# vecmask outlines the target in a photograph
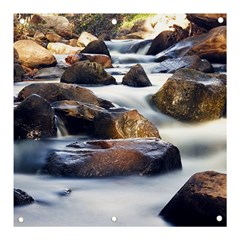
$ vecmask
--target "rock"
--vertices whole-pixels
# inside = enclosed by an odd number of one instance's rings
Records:
[[[147,52],[147,55],[155,55],[159,53],[173,45],[178,42],[188,37],[188,31],[179,26],[174,24],[173,26],[174,30],[175,31],[171,31],[167,30],[163,31],[154,38],[150,47]]]
[[[101,140],[78,143],[69,145],[72,149],[65,151],[51,153],[49,157],[48,156],[47,162],[42,172],[45,173],[57,176],[78,177],[102,177],[128,175],[150,175],[159,174],[182,168],[180,154],[178,148],[171,144],[158,139],[152,138],[154,139],[135,139],[113,140]]]
[[[75,54],[67,56],[65,59],[65,60],[67,63],[72,65],[73,64],[76,62],[81,61],[87,61],[87,60],[91,62],[95,62],[101,64],[103,68],[113,68],[112,63],[112,61],[110,57],[106,55],[100,54],[95,54],[79,53],[80,54]]]
[[[103,54],[109,56],[111,59],[111,56],[105,43],[103,42],[105,41],[100,40],[96,40],[91,42],[80,52],[83,53],[99,54]]]
[[[73,47],[80,47],[80,49],[81,49],[85,48],[82,46],[78,46],[77,41],[79,40],[75,39],[69,39],[67,44]]]
[[[194,55],[192,56],[186,56],[178,58],[163,60],[165,61],[161,62],[159,66],[154,69],[153,73],[173,73],[178,70],[184,68],[189,68],[197,70],[203,72],[207,73],[211,73],[214,72],[214,68],[213,67],[207,60],[199,58],[198,56]]]
[[[56,54],[73,54],[77,53],[80,49],[79,47],[73,47],[63,43],[59,43],[59,42],[57,43],[49,43],[47,46],[47,48],[51,53]]]
[[[63,39],[61,36],[54,32],[47,32],[45,36],[48,41],[51,42],[61,42]]]
[[[19,206],[21,206],[26,205],[34,203],[35,200],[29,195],[25,192],[19,189],[14,189],[14,207]]]
[[[141,87],[152,86],[152,85],[146,73],[143,68],[140,64],[137,64],[131,67],[131,68],[126,74],[123,78],[122,83],[124,85],[135,87]]]
[[[153,95],[152,99],[160,111],[173,117],[179,120],[185,121],[189,121],[198,122],[216,119],[222,117],[224,110],[226,102],[226,86],[223,84],[221,79],[200,72],[192,69],[182,69],[177,71],[171,76],[157,93]]]
[[[227,199],[226,192],[226,174],[223,174],[212,171],[207,171],[194,174],[176,194],[163,209],[160,214],[163,218],[177,226],[226,226],[226,203]],[[217,221],[217,216],[222,216],[222,221]]]
[[[33,38],[36,40],[46,40],[46,36],[40,31],[37,30],[34,35]]]
[[[186,18],[191,22],[207,30],[224,25],[226,25],[226,14],[186,14]],[[224,21],[221,23],[220,24],[218,20],[219,18],[223,18]]]
[[[47,100],[48,102],[52,103],[56,101],[67,100],[73,100],[96,105],[101,107],[106,108],[114,107],[114,105],[110,102],[97,97],[91,90],[84,88],[78,86],[74,84],[58,83],[35,83],[29,85],[25,87],[20,91],[16,100],[17,101],[22,101],[32,94],[37,94],[41,96]]]
[[[18,63],[14,63],[14,82],[19,82],[23,80],[24,79],[24,75],[25,73],[23,67]]]
[[[95,119],[94,123],[95,127],[95,132],[99,137],[107,139],[109,138],[113,139],[120,138],[137,138],[152,137],[156,137],[160,138],[158,130],[154,125],[140,114],[139,114],[137,110],[130,110],[122,108],[114,108],[107,111],[103,111],[99,113]]]
[[[26,66],[31,68],[40,67],[54,66],[57,62],[55,58],[50,51],[42,47],[33,41],[31,40],[20,40],[14,43],[14,47],[16,50],[19,56],[19,58],[22,64]]]
[[[57,130],[55,122],[55,116],[50,104],[43,98],[35,94],[31,95],[18,105],[14,110],[14,139],[37,139],[51,137],[57,137]]]
[[[187,38],[177,43],[173,46],[163,51],[156,55],[158,61],[160,62],[166,59],[170,58],[174,58],[181,57],[189,55],[198,55],[201,59],[206,59],[211,62],[216,63],[226,63],[226,26],[220,26],[222,27],[213,28],[209,32],[196,36]]]
[[[153,32],[154,30],[153,25],[152,27],[150,19],[145,19],[147,20],[142,20],[136,21],[130,31],[132,33],[144,31],[145,32]]]
[[[78,39],[78,46],[79,44],[82,45],[82,43],[86,46],[91,42],[97,40],[98,40],[98,38],[90,33],[83,31],[85,32],[82,32]]]
[[[66,17],[57,15],[55,14],[34,14],[31,19],[29,23],[31,25],[41,25],[41,28],[46,29],[51,29],[58,34],[64,38],[69,38],[73,35],[72,32],[72,25],[71,25]]]
[[[88,104],[80,102],[74,101],[60,101],[52,104],[52,105],[57,116],[60,117],[69,133],[69,134],[73,135],[81,133],[87,133],[98,137],[115,139],[118,138],[127,138],[160,137],[158,130],[154,125],[141,115],[139,114],[137,110],[130,110],[123,108],[115,108],[107,110],[92,104]]]
[[[81,62],[77,62],[67,69],[65,71],[62,76],[60,81],[63,82],[67,83],[86,84],[102,84],[104,85],[117,84],[116,79],[114,78],[109,74],[105,71],[101,64],[94,62],[87,61],[83,61]]]
[[[58,67],[50,67],[48,68],[43,68],[39,70],[38,71],[34,76],[33,78],[36,79],[45,79],[60,78],[62,75],[64,71],[65,70]]]

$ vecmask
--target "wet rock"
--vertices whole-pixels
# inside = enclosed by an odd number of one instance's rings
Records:
[[[207,171],[205,172],[197,173],[192,176],[163,209],[160,214],[163,218],[177,226],[226,226],[226,203],[227,199],[226,194],[226,174],[223,174],[211,171]],[[222,216],[222,221],[217,221],[217,216]]]
[[[171,76],[157,93],[152,96],[153,100],[159,110],[179,120],[185,121],[189,121],[198,122],[216,119],[222,117],[224,110],[226,102],[226,86],[223,84],[221,79],[200,72],[192,69],[182,69],[177,71]]]
[[[21,206],[31,204],[35,201],[32,197],[25,192],[19,189],[14,189],[14,207],[19,206]]]
[[[62,43],[56,42],[58,43],[52,43],[52,42],[47,45],[47,48],[51,53],[56,54],[73,54],[77,53],[80,49],[79,47],[73,47],[69,45]]]
[[[109,74],[105,71],[101,64],[94,62],[87,61],[83,61],[81,62],[77,62],[67,69],[66,70],[63,74],[61,78],[61,82],[69,83],[84,84],[102,84],[104,85],[117,84],[116,79],[114,78]]]
[[[64,70],[58,67],[50,67],[48,68],[43,68],[37,71],[33,78],[36,79],[47,79],[60,78],[62,75],[64,71]]]
[[[82,46],[83,43],[86,47],[90,42],[97,40],[98,40],[98,38],[90,33],[83,31],[85,32],[82,32],[78,39],[78,46]]]
[[[88,104],[75,101],[60,101],[52,104],[52,105],[57,116],[60,117],[69,133],[73,135],[81,133],[87,133],[98,137],[115,139],[120,138],[129,138],[160,137],[158,130],[154,125],[141,115],[139,114],[137,110],[130,110],[123,108],[112,108],[107,110],[92,104]]]
[[[123,77],[122,84],[125,85],[135,87],[141,87],[152,86],[152,85],[146,73],[143,68],[140,64],[137,64],[132,67],[131,68],[127,74]]]
[[[19,55],[19,59],[23,65],[32,68],[52,66],[56,65],[57,62],[55,58],[50,51],[42,47],[35,42],[31,40],[20,40],[14,43],[14,47]]]
[[[42,172],[57,176],[80,177],[103,177],[110,176],[133,175],[150,175],[159,174],[182,168],[180,154],[178,148],[171,144],[158,139],[135,139],[113,140],[101,140],[78,143],[69,145],[70,149],[66,151],[56,152],[51,153],[48,158],[45,166]]]
[[[35,94],[31,95],[18,105],[14,110],[14,139],[37,139],[51,137],[55,137],[57,134],[57,129],[55,123],[55,116],[51,106],[45,99]]]
[[[112,61],[110,57],[106,55],[100,54],[94,54],[80,53],[78,54],[70,55],[65,58],[65,60],[67,63],[72,65],[73,64],[76,62],[81,61],[87,61],[87,60],[91,62],[95,62],[101,64],[103,68],[113,68],[112,63]]]
[[[24,72],[25,74],[23,67],[21,65],[17,51],[16,51],[14,47],[14,82],[18,82],[22,81],[24,77]]]
[[[199,58],[199,57],[195,55],[193,56],[188,56],[177,58],[172,59],[168,59],[160,63],[160,65],[154,69],[153,73],[173,73],[178,70],[184,68],[189,68],[197,70],[202,72],[209,73],[215,72],[213,67],[207,60]]]
[[[83,53],[99,54],[103,54],[109,56],[111,59],[111,56],[105,43],[103,42],[105,41],[99,40],[95,40],[91,42],[80,52]]]
[[[113,139],[122,138],[133,138],[156,137],[160,138],[159,134],[158,129],[149,121],[140,114],[139,114],[137,110],[129,110],[122,108],[116,108],[114,109],[110,109],[107,111],[103,111],[99,113],[95,119],[94,123],[95,127],[95,132],[99,137],[108,139],[109,138]]]
[[[208,32],[197,36],[187,38],[177,43],[173,46],[163,51],[156,55],[158,61],[160,62],[167,59],[181,57],[189,55],[198,55],[201,59],[206,59],[211,62],[216,63],[226,63],[226,26],[222,26],[220,27],[214,28]]]
[[[78,86],[74,84],[58,83],[34,83],[36,84],[31,84],[25,87],[20,91],[16,100],[17,101],[21,101],[23,100],[32,94],[37,94],[41,96],[47,100],[48,102],[52,103],[56,101],[67,100],[73,100],[96,105],[105,108],[109,108],[115,106],[110,102],[97,97],[91,90],[81,87]]]
[[[226,25],[226,14],[186,14],[186,18],[191,22],[207,30],[224,25]],[[221,23],[220,24],[218,20],[220,17],[223,18],[224,21]]]

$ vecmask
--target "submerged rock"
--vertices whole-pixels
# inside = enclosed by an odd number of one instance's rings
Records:
[[[28,67],[33,68],[43,67],[52,66],[56,65],[57,62],[56,59],[51,52],[41,46],[35,42],[31,40],[20,40],[14,43],[14,47],[18,54],[20,60],[22,64]]]
[[[43,169],[43,173],[59,176],[78,177],[103,177],[110,176],[133,175],[150,175],[163,173],[182,168],[180,154],[178,148],[171,144],[155,138],[147,138],[145,139],[135,139],[113,140],[103,140],[91,141],[80,143],[75,143],[68,146],[75,149],[64,151],[51,153],[48,158],[45,166]]]
[[[35,201],[32,197],[25,192],[20,189],[14,189],[14,206],[21,206],[31,204]]]
[[[189,68],[197,70],[203,72],[207,73],[211,73],[214,72],[214,68],[213,67],[207,60],[199,58],[199,57],[195,55],[193,56],[186,56],[178,58],[164,60],[158,67],[154,69],[154,73],[173,73],[180,69],[185,68]]]
[[[152,85],[146,73],[143,68],[140,64],[137,64],[133,66],[123,78],[122,83],[124,85],[135,87],[141,87],[152,86]]]
[[[115,106],[110,102],[97,97],[92,91],[86,88],[80,87],[74,84],[58,83],[34,83],[36,84],[31,84],[25,87],[20,91],[16,100],[17,101],[21,101],[23,100],[32,94],[37,94],[41,96],[47,100],[48,102],[52,103],[56,101],[67,100],[73,100],[96,105],[105,108],[109,108]]]
[[[226,98],[226,87],[223,83],[221,79],[200,72],[192,69],[181,69],[174,73],[166,82],[157,93],[154,94],[152,98],[154,102],[160,111],[173,117],[179,120],[185,121],[189,121],[198,122],[216,119],[222,117],[225,110]]]
[[[45,99],[35,94],[28,97],[17,106],[14,110],[14,139],[37,139],[49,137],[57,137],[57,130],[55,122],[55,116],[51,106]]]
[[[60,78],[62,75],[64,71],[62,68],[56,67],[49,67],[47,68],[43,68],[37,71],[35,75],[32,77],[35,79],[45,79]]]
[[[178,226],[226,226],[226,203],[227,199],[226,194],[226,174],[223,174],[211,171],[202,172],[194,174],[176,194],[162,210],[159,215],[168,221]],[[218,215],[222,219],[221,221],[217,220]]]
[[[181,57],[189,55],[198,55],[201,59],[206,59],[211,62],[216,63],[226,63],[226,53],[227,49],[226,44],[226,26],[220,26],[222,27],[212,28],[209,32],[196,36],[187,38],[177,43],[173,46],[163,51],[156,55],[158,61],[160,62],[167,59]]]
[[[65,126],[70,134],[89,133],[95,136],[103,138],[109,138],[113,139],[120,138],[160,137],[158,130],[154,125],[141,115],[139,114],[137,110],[130,110],[123,108],[114,108],[106,110],[106,109],[99,107],[95,105],[83,103],[75,101],[59,101],[52,104],[54,109],[57,116],[64,122]]]
[[[101,64],[94,62],[86,61],[82,61],[84,62],[77,62],[67,69],[66,69],[61,78],[61,82],[69,83],[84,84],[105,84],[103,85],[117,84],[116,79],[109,74],[105,71]]]

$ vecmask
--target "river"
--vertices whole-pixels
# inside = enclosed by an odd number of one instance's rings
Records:
[[[123,75],[135,62],[141,62],[154,86],[142,88],[132,88],[124,85],[94,86],[88,86],[97,96],[113,102],[118,105],[136,109],[145,117],[157,126],[163,140],[171,142],[179,148],[181,155],[183,170],[152,177],[138,176],[85,179],[58,178],[39,174],[38,170],[44,163],[48,151],[54,149],[63,149],[66,145],[79,139],[89,139],[89,136],[70,136],[66,134],[66,130],[59,128],[57,138],[37,141],[19,141],[14,143],[14,186],[27,192],[36,199],[36,203],[22,207],[15,207],[14,212],[14,226],[171,226],[157,215],[173,196],[194,173],[202,171],[211,170],[226,173],[226,119],[221,119],[198,124],[182,123],[157,111],[150,102],[150,96],[159,90],[159,89],[171,74],[155,74],[151,73],[155,65],[153,56],[144,55],[147,49],[148,42],[141,45],[141,49],[135,48],[134,52],[127,53],[126,49],[130,48],[141,41],[114,41],[107,44],[112,55],[114,68],[106,70],[114,75],[119,84],[122,79]],[[32,82],[23,82],[14,84],[14,94],[16,95],[23,87]],[[59,82],[59,79],[49,80],[41,79],[41,82]],[[18,217],[23,217],[24,221],[20,223]],[[58,56],[58,61],[62,61],[63,56]]]

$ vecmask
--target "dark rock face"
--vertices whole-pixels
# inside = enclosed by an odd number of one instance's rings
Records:
[[[66,69],[61,78],[61,82],[69,83],[84,84],[105,84],[103,85],[117,84],[115,78],[114,78],[109,74],[105,71],[101,64],[94,62],[86,61],[82,61],[84,62],[77,62],[67,69]]]
[[[226,25],[226,14],[186,14],[186,18],[191,22],[207,30],[224,25]],[[221,23],[219,23],[218,18],[222,17],[224,21]]]
[[[226,174],[223,174],[211,171],[207,171],[205,172],[197,173],[192,176],[163,209],[160,214],[163,218],[177,226],[226,226],[226,203],[227,199],[226,194]],[[222,216],[222,221],[217,221],[217,216]]]
[[[154,68],[154,73],[173,73],[180,69],[185,68],[189,68],[197,70],[203,72],[207,73],[211,73],[214,72],[214,68],[213,67],[207,60],[199,58],[199,57],[195,55],[193,56],[188,56],[177,58],[172,59],[168,59],[160,63],[159,68],[158,66],[155,70]]]
[[[110,109],[107,111],[101,111],[95,119],[94,123],[95,127],[95,131],[98,136],[108,139],[109,138],[113,139],[122,138],[133,138],[156,137],[160,138],[159,134],[158,129],[150,122],[140,114],[139,114],[137,110],[128,110],[123,108]]]
[[[129,138],[160,137],[158,130],[154,125],[141,115],[139,114],[137,110],[128,110],[124,108],[115,108],[107,110],[92,104],[88,104],[74,101],[60,101],[56,102],[52,105],[57,116],[61,118],[70,134],[89,133],[102,138],[109,138],[113,139],[122,138]]]
[[[103,107],[104,108],[109,108],[115,106],[110,102],[97,97],[93,92],[85,88],[80,87],[74,84],[58,83],[37,83],[35,84],[31,84],[27,86],[20,91],[16,100],[17,101],[21,101],[23,100],[32,94],[37,94],[41,96],[51,103],[56,101],[67,100],[72,100],[93,104]]]
[[[29,195],[25,192],[19,189],[14,189],[14,206],[21,206],[31,204],[34,202],[34,199]]]
[[[157,93],[153,95],[153,100],[156,105],[162,112],[167,114],[179,120],[186,121],[193,121],[198,122],[216,119],[222,117],[224,110],[226,102],[226,87],[223,83],[221,79],[200,72],[192,69],[181,69],[176,72],[171,76]]]
[[[50,104],[43,98],[37,95],[31,95],[18,105],[14,110],[14,139],[36,139],[50,137],[55,137],[57,134],[57,129],[55,123],[55,116]]]
[[[162,61],[170,58],[174,58],[181,57],[189,55],[198,55],[201,59],[206,59],[211,62],[218,63],[226,63],[226,26],[222,26],[220,27],[214,28],[208,32],[197,36],[187,38],[177,43],[173,46],[161,52],[157,56],[157,61],[161,62]]]
[[[146,73],[143,68],[140,64],[137,64],[132,67],[131,68],[127,74],[123,77],[122,84],[134,87],[141,87],[152,86],[152,85]]]
[[[111,59],[111,56],[105,43],[103,42],[105,41],[99,40],[95,40],[91,42],[81,51],[81,53],[85,53],[100,54],[108,55]]]
[[[148,139],[135,139],[113,140],[103,140],[91,141],[80,143],[75,143],[68,146],[75,149],[71,150],[51,153],[48,158],[47,163],[43,170],[44,173],[58,176],[81,177],[103,177],[110,176],[133,175],[150,175],[164,173],[173,170],[182,168],[179,150],[174,145],[155,138]]]

